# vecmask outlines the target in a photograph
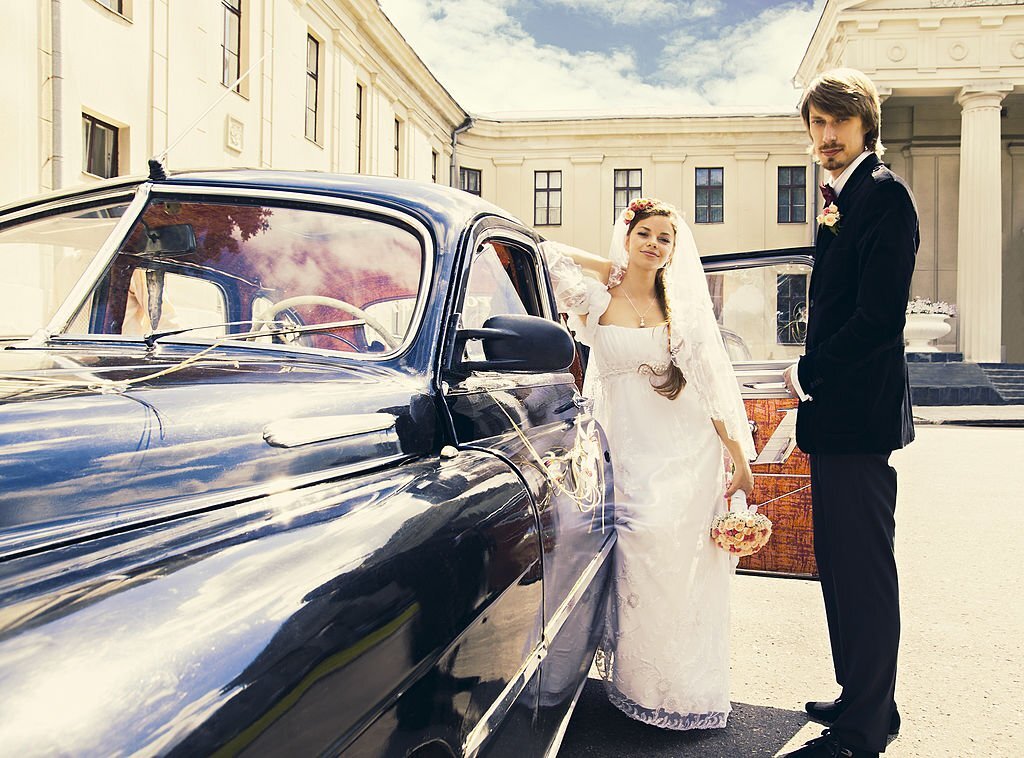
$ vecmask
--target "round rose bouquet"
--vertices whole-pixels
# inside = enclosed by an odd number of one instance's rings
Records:
[[[737,557],[743,557],[755,554],[767,544],[772,532],[772,523],[767,517],[752,510],[730,510],[715,517],[711,525],[711,538],[717,546]]]

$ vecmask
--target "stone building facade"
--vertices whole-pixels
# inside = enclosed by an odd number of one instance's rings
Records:
[[[681,207],[703,253],[807,246],[813,242],[819,172],[808,156],[806,134],[797,114],[717,110],[637,116],[614,113],[471,117],[424,65],[374,0],[227,0],[181,4],[168,0],[28,0],[4,6],[5,38],[0,57],[10,75],[0,95],[3,108],[22,117],[5,119],[0,157],[0,202],[109,175],[146,173],[146,160],[173,145],[167,161],[170,168],[244,166],[370,173],[457,185],[501,205],[546,236],[600,252],[606,250],[616,209],[636,195],[657,195]],[[822,70],[840,65],[862,68],[882,92],[884,160],[910,181],[919,205],[923,237],[912,294],[958,303],[960,314],[942,348],[962,351],[968,361],[1024,361],[1024,4],[1005,0],[828,0],[793,81],[798,88]]]

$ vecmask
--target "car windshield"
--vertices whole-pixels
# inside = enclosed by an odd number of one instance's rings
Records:
[[[424,249],[419,237],[407,228],[388,219],[355,214],[345,210],[160,197],[151,200],[64,332],[70,335],[173,336],[191,340],[246,340],[253,344],[274,344],[368,355],[399,349],[412,327],[424,270]]]
[[[0,281],[0,337],[26,337],[45,327],[67,297],[128,207],[126,202],[65,211],[12,226],[0,231],[0,264],[4,273]]]

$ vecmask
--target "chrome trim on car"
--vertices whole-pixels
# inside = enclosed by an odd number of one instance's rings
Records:
[[[602,548],[601,552],[591,561],[586,570],[578,579],[572,589],[563,602],[548,621],[545,626],[543,638],[548,643],[556,637],[569,616],[592,583],[594,578],[610,554],[616,540],[615,532],[612,532]]]
[[[556,635],[580,600],[607,559],[615,542],[616,537],[612,534],[581,576],[565,600],[546,625],[540,642],[520,669],[467,736],[463,744],[464,758],[474,758],[524,689],[547,655],[550,642]]]
[[[95,190],[79,186],[68,189],[55,196],[49,192],[39,196],[0,207],[0,224],[5,224],[27,217],[47,214],[52,211],[83,204],[92,204],[119,197],[129,198],[137,192],[138,186],[145,182],[145,176],[127,177],[124,181],[104,187],[99,185]]]
[[[97,279],[106,268],[117,252],[148,200],[150,193],[150,185],[142,184],[137,189],[125,212],[119,220],[79,279],[60,305],[45,329],[50,335],[62,332],[67,328],[86,299],[92,291]],[[56,211],[61,206],[55,206]],[[67,205],[73,206],[74,202]]]
[[[767,264],[775,265],[780,264],[799,264],[806,265],[809,269],[813,267],[813,256],[809,254],[797,253],[795,252],[777,257],[765,256],[755,256],[734,260],[701,260],[705,273],[714,273],[731,270],[738,270],[763,266]]]
[[[263,436],[266,442],[272,446],[287,448],[376,432],[394,430],[397,418],[388,412],[319,417],[275,420],[264,427]]]
[[[585,676],[579,683],[566,713],[563,717],[556,732],[554,737],[545,752],[543,758],[555,758],[559,751],[572,716],[579,699],[588,680]]]
[[[338,466],[298,476],[287,477],[236,489],[224,490],[175,501],[145,505],[139,508],[87,517],[78,516],[67,522],[7,531],[0,535],[0,561],[27,553],[55,547],[85,535],[98,537],[111,531],[137,527],[159,520],[184,517],[221,505],[236,505],[247,501],[279,494],[346,477],[352,476],[404,462],[413,456],[397,454]]]
[[[521,668],[468,735],[463,744],[463,758],[474,758],[494,730],[501,722],[508,711],[534,675],[547,655],[547,645],[542,641],[534,650]]]

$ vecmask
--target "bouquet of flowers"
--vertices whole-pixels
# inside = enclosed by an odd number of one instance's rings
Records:
[[[765,516],[747,507],[745,494],[741,491],[733,496],[730,510],[715,517],[711,526],[711,538],[716,545],[737,558],[755,554],[768,543],[772,530],[772,522]]]
[[[957,310],[955,304],[949,303],[942,301],[934,302],[927,298],[915,297],[908,302],[906,312],[908,315],[913,314],[937,314],[952,317],[957,315]]]

